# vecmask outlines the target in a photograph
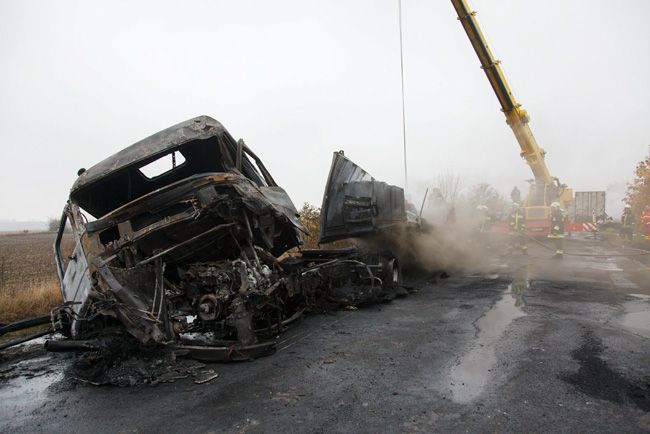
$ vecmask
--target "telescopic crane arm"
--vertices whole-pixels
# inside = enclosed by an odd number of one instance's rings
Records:
[[[527,113],[515,99],[507,83],[498,61],[494,57],[488,46],[475,17],[475,12],[471,11],[465,0],[451,0],[460,21],[480,61],[481,65],[499,101],[506,118],[507,123],[513,131],[521,149],[521,155],[532,169],[536,182],[549,186],[558,181],[551,176],[544,161],[545,151],[539,147],[528,125],[529,118]]]

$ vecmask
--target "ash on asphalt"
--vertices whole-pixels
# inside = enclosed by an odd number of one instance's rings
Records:
[[[51,378],[35,382],[22,376],[23,370],[7,371],[2,375],[19,376],[0,383],[0,390],[7,399],[0,401],[0,432],[188,432],[578,432],[593,431],[617,433],[650,430],[648,386],[650,341],[639,329],[640,312],[647,312],[650,275],[646,266],[620,256],[613,262],[603,258],[567,257],[562,261],[552,260],[547,251],[531,247],[530,257],[508,258],[509,266],[490,269],[489,274],[458,272],[443,280],[426,278],[411,284],[420,291],[388,304],[307,317],[283,334],[276,354],[250,363],[210,365],[219,378],[199,385],[190,378],[172,383],[121,388],[73,385],[68,377],[42,389]],[[484,345],[496,360],[488,370],[479,359],[480,375],[461,382],[478,387],[462,403],[455,399],[453,372],[467,354]],[[38,362],[54,372],[66,372],[71,360],[56,352]],[[593,244],[586,250],[595,254],[611,251]],[[0,369],[19,360],[0,358]],[[20,389],[20,382],[33,383],[33,390]],[[167,363],[153,359],[148,362],[166,369]]]
[[[572,352],[572,356],[581,365],[577,372],[562,376],[563,380],[574,386],[587,395],[619,404],[625,404],[632,402],[638,407],[646,412],[650,411],[650,378],[633,382],[629,380],[612,370],[602,358],[603,348],[603,343],[588,330],[583,336],[583,342],[581,346]]]
[[[131,352],[106,351],[85,353],[79,356],[66,371],[66,377],[71,381],[98,386],[111,385],[121,387],[144,385],[154,386],[163,383],[171,383],[179,380],[192,379],[197,383],[212,377],[215,373],[214,369],[210,368],[205,364],[191,359],[177,358],[174,352],[162,350],[136,351],[132,350]]]

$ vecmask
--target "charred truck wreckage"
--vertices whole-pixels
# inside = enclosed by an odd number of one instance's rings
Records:
[[[258,357],[274,351],[272,338],[305,312],[317,312],[325,309],[388,300],[402,292],[399,254],[379,249],[301,249],[301,235],[307,233],[288,194],[278,186],[259,158],[240,140],[236,142],[218,121],[202,115],[159,132],[123,150],[86,170],[81,169],[65,206],[54,248],[64,303],[52,312],[52,323],[68,339],[46,341],[49,350],[93,349],[106,339],[130,340],[144,346],[164,345],[187,352],[190,357],[206,360],[238,360]],[[321,243],[350,238],[372,238],[380,234],[418,229],[419,223],[406,206],[403,189],[377,181],[339,152],[335,153],[324,197],[321,218]],[[75,248],[69,258],[62,258],[61,244],[66,224],[70,225]]]

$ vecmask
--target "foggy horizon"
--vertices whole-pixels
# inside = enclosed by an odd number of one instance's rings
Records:
[[[111,2],[0,2],[0,52],[4,67],[0,70],[3,167],[0,182],[4,204],[0,220],[43,220],[60,215],[77,172],[158,131],[198,115],[208,115],[220,121],[235,139],[243,138],[299,208],[305,202],[320,206],[333,152],[339,150],[379,180],[404,187],[397,0],[374,2],[323,1],[307,4],[291,0],[272,4],[248,2]],[[576,191],[607,191],[607,213],[619,216],[626,183],[632,180],[634,167],[647,154],[650,141],[645,123],[650,116],[650,61],[640,54],[650,51],[650,31],[643,25],[650,12],[650,4],[639,0],[624,8],[608,2],[532,2],[472,0],[471,5],[518,101],[531,114],[530,126],[546,156],[550,172]],[[409,201],[419,206],[426,187],[442,173],[460,175],[464,189],[483,181],[492,185],[507,198],[514,184],[525,194],[532,173],[519,155],[519,147],[450,3],[403,0],[404,53]]]

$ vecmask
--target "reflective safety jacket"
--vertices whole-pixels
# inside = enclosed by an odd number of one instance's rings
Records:
[[[642,214],[641,221],[643,223],[644,227],[644,235],[645,239],[650,241],[650,209],[645,209]]]
[[[624,212],[621,218],[621,222],[624,228],[625,227],[633,227],[634,225],[634,216],[632,212]]]
[[[642,223],[646,225],[650,225],[650,209],[647,209],[642,212],[642,216],[641,219]]]
[[[550,238],[564,238],[564,217],[562,211],[558,209],[558,210],[551,211],[550,222],[550,232],[548,236]]]
[[[485,232],[489,231],[491,223],[491,219],[489,216],[485,215],[480,217],[479,230],[481,232]]]
[[[526,225],[525,224],[525,218],[522,210],[517,210],[512,212],[510,218],[510,226],[513,231],[521,232],[525,230]]]

